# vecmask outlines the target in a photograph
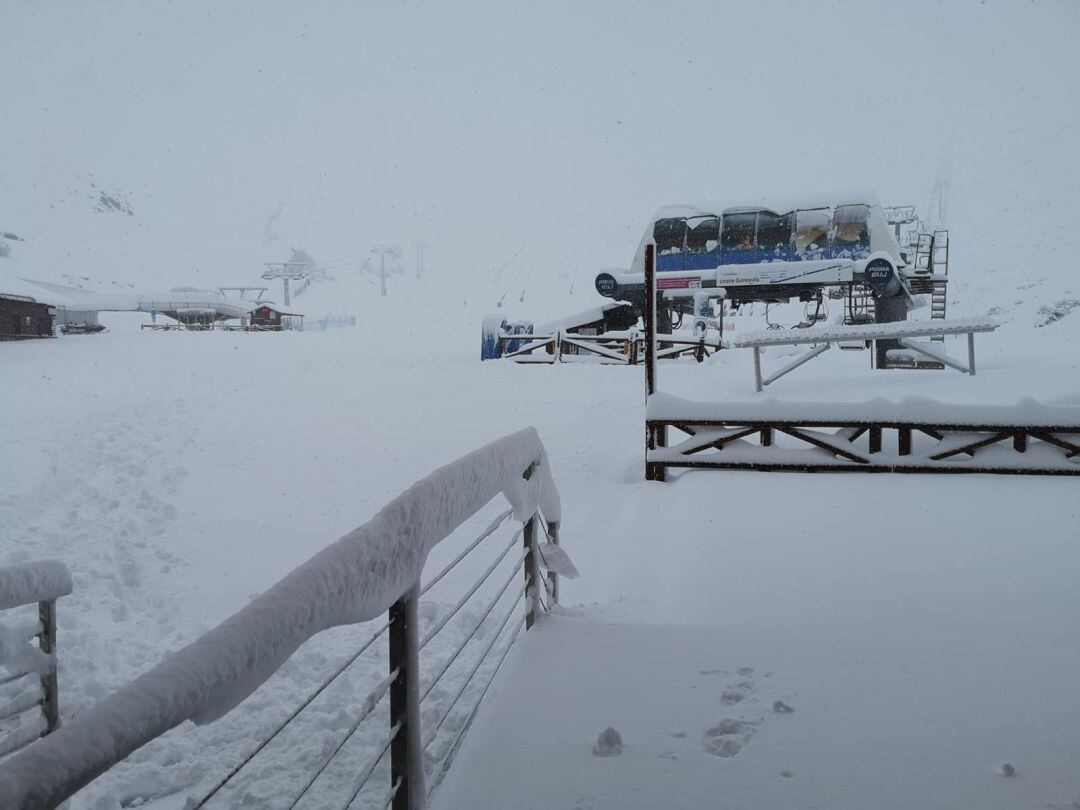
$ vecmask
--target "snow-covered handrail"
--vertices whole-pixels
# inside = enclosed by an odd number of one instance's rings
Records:
[[[372,620],[415,591],[430,550],[497,495],[502,492],[513,507],[515,519],[525,522],[538,512],[551,522],[560,520],[560,498],[552,480],[545,450],[534,428],[528,428],[497,440],[439,469],[400,494],[369,521],[315,555],[224,622],[58,730],[0,765],[0,795],[15,808],[53,807],[149,741],[189,719],[200,725],[222,717],[270,677],[304,641],[327,628]]]
[[[650,397],[646,409],[646,420],[651,421],[663,420],[693,422],[704,422],[720,419],[733,423],[768,422],[776,424],[814,425],[833,425],[840,423],[891,426],[900,426],[921,423],[943,426],[970,426],[988,430],[1023,427],[1064,431],[1080,423],[1080,407],[1046,404],[1027,397],[1017,398],[1014,404],[962,404],[938,401],[923,397],[909,396],[893,400],[878,397],[860,401],[836,402],[794,401],[772,397],[743,401],[701,401],[684,399],[670,394],[658,393]]]
[[[45,560],[0,567],[0,611],[37,603],[38,621],[34,635],[38,641],[36,650],[19,632],[11,633],[0,626],[0,663],[9,671],[8,682],[19,681],[33,674],[39,681],[38,697],[29,703],[5,706],[5,716],[9,719],[31,709],[40,708],[41,714],[7,731],[0,741],[0,756],[4,756],[29,744],[39,736],[51,734],[60,726],[59,693],[56,658],[57,623],[56,600],[73,592],[73,582],[68,568],[61,561]]]
[[[1001,325],[995,320],[988,317],[981,318],[937,320],[905,321],[856,325],[840,325],[816,326],[804,329],[782,330],[761,330],[742,333],[734,339],[733,343],[736,348],[751,348],[756,346],[797,345],[831,342],[867,340],[992,332]]]
[[[53,601],[72,592],[73,586],[70,572],[64,563],[54,560],[47,560],[0,567],[0,609],[8,609],[34,603]]]

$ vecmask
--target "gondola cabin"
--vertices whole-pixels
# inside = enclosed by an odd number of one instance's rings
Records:
[[[597,275],[596,285],[601,295],[633,301],[643,294],[645,243],[655,242],[658,289],[693,288],[724,288],[727,299],[735,302],[809,300],[823,288],[847,286],[861,281],[868,264],[887,266],[893,277],[921,271],[906,267],[895,234],[874,194],[867,192],[839,192],[797,197],[773,198],[742,204],[724,203],[668,206],[659,210],[650,222],[627,273]]]

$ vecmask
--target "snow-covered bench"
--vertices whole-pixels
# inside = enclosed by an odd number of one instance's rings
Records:
[[[857,342],[872,340],[893,340],[906,349],[964,373],[975,375],[974,334],[994,331],[1000,325],[990,318],[925,321],[906,321],[878,324],[814,327],[796,330],[767,330],[751,332],[739,336],[733,342],[735,348],[753,348],[756,391],[761,392],[763,388],[829,349],[834,343]],[[762,374],[760,354],[762,348],[782,345],[810,345],[814,347],[796,358],[766,378]],[[968,360],[966,365],[924,341],[915,341],[916,337],[967,334]]]
[[[1080,407],[1049,406],[1028,399],[1011,406],[946,404],[915,397],[894,401],[879,399],[858,403],[789,402],[769,399],[745,402],[697,402],[659,393],[649,397],[646,414],[646,478],[664,481],[668,468],[718,468],[755,470],[984,473],[1080,475]],[[669,428],[686,434],[679,442],[669,442]],[[895,443],[882,441],[887,433],[895,434]]]

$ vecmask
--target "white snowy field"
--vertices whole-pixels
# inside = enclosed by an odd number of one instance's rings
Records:
[[[832,476],[699,472],[662,484],[643,482],[643,369],[580,364],[540,367],[478,362],[478,318],[445,312],[417,335],[402,329],[400,315],[377,300],[359,308],[357,328],[284,334],[140,333],[136,318],[115,316],[106,334],[0,346],[0,378],[6,390],[0,475],[1,563],[56,557],[72,567],[76,591],[59,602],[62,708],[69,718],[215,624],[435,467],[521,426],[537,426],[564,499],[563,542],[583,575],[563,588],[565,612],[519,643],[438,799],[440,807],[672,807],[789,805],[812,807],[1068,807],[1080,794],[1076,773],[1080,614],[1071,573],[1077,566],[1075,479],[974,476]],[[870,372],[866,353],[830,353],[776,384],[769,396],[858,400],[914,394],[956,401],[1015,403],[1028,395],[1052,405],[1080,403],[1072,317],[1036,330],[1034,305],[978,341],[979,372]],[[370,635],[371,628],[343,628],[305,644],[276,677],[227,717],[206,727],[183,726],[139,752],[78,796],[74,809],[132,806],[157,797],[200,795]],[[342,736],[361,701],[386,673],[381,653],[351,670],[278,749],[268,749],[213,806],[285,806]],[[705,364],[674,362],[660,366],[662,388],[683,396],[753,397],[750,356],[734,351]],[[386,717],[378,715],[309,804],[330,803],[379,741]],[[427,620],[441,615],[488,560],[472,560],[424,601]],[[608,724],[625,738],[621,759],[596,758],[590,748]],[[473,537],[501,507],[495,503],[461,532]],[[454,627],[430,666],[462,636]],[[774,700],[785,700],[797,711],[774,715]],[[742,691],[742,700],[724,705],[724,690]],[[1011,779],[996,772],[1006,761],[1017,768]],[[337,288],[308,294],[335,300]]]

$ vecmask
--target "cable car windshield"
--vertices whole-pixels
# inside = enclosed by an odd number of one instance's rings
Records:
[[[757,217],[757,212],[727,214],[723,216],[721,236],[721,256],[723,264],[732,264],[751,263],[755,260],[754,253],[754,245]]]
[[[764,211],[758,213],[757,238],[757,248],[758,252],[757,261],[785,261],[791,259],[791,247],[793,218],[791,214],[778,215],[772,212]]]
[[[860,259],[868,257],[870,253],[870,237],[867,223],[870,211],[869,206],[864,204],[838,206],[834,211],[833,220],[833,249],[835,258],[845,258]]]
[[[810,261],[825,258],[829,247],[830,209],[826,208],[821,209],[801,210],[796,213],[796,227],[795,232],[794,259],[799,260]]]
[[[658,255],[668,255],[682,252],[684,245],[687,226],[686,220],[682,218],[660,219],[654,225],[654,239]]]
[[[689,253],[699,254],[712,252],[717,249],[720,237],[720,218],[711,216],[691,219],[687,221],[688,227],[687,231],[686,246]]]

